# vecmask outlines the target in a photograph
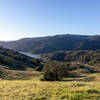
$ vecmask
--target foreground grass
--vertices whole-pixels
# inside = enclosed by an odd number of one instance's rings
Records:
[[[91,75],[91,77],[95,76],[95,81],[88,82],[80,81],[70,81],[66,80],[68,81],[54,82],[42,82],[38,80],[34,81],[32,80],[14,81],[10,81],[4,80],[6,81],[1,80],[0,83],[0,100],[100,100],[100,79],[99,81],[100,74],[95,74]]]

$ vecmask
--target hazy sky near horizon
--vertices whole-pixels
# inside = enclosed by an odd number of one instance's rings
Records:
[[[0,40],[14,40],[25,37],[36,37],[49,35],[62,34],[68,34],[66,33],[73,34],[96,35],[100,35],[100,0],[0,0]]]

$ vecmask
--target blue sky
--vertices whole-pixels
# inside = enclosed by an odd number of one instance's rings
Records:
[[[100,35],[100,0],[0,0],[0,40],[13,40],[25,37],[36,37],[49,35],[62,34],[68,34],[66,33],[73,34],[96,35]]]

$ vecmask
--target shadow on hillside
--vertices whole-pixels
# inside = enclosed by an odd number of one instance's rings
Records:
[[[95,79],[95,77],[93,76],[90,77],[86,76],[77,76],[73,77],[70,77],[63,80],[61,81],[68,82],[75,81],[79,81],[88,82],[96,80]]]

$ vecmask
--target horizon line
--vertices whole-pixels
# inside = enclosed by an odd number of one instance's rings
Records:
[[[63,34],[57,34],[49,35],[39,36],[31,37],[33,36],[28,36],[16,39],[12,40],[14,39],[2,40],[0,40],[0,42],[4,42],[2,41],[7,42],[17,41],[23,39],[29,39],[36,38],[49,37],[55,36],[66,35],[71,35],[84,36],[99,36],[99,34],[82,34],[70,33],[67,33]]]

